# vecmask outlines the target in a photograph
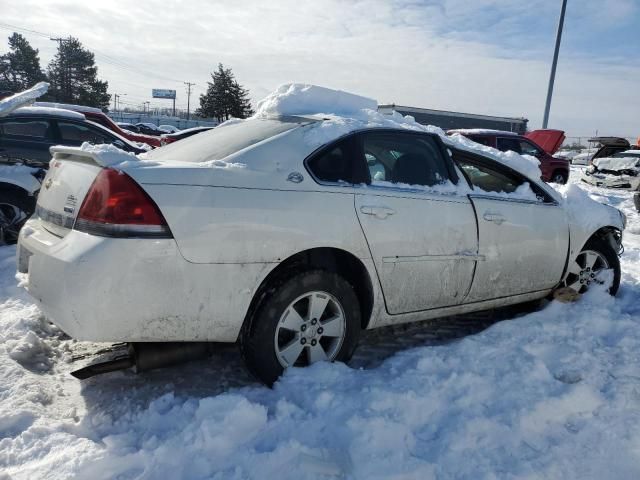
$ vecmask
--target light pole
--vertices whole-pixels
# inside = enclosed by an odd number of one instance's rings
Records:
[[[567,0],[562,0],[562,4],[556,38],[554,54],[552,64],[549,81],[542,127],[543,129],[547,129],[550,108],[553,91],[557,63],[563,28]]]

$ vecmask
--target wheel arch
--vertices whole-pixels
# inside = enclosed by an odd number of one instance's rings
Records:
[[[305,250],[292,255],[281,262],[266,275],[253,296],[243,322],[243,329],[250,328],[254,314],[268,294],[274,290],[280,284],[293,275],[307,270],[320,269],[341,275],[354,289],[360,305],[362,329],[367,328],[372,315],[374,304],[374,289],[373,280],[369,271],[362,261],[350,252],[342,249],[331,247],[319,247]]]
[[[570,262],[576,259],[589,241],[595,238],[599,238],[604,240],[611,244],[615,251],[620,255],[623,251],[622,238],[622,231],[619,227],[611,225],[605,225],[590,233],[584,235],[574,244],[579,248],[571,248],[570,258],[567,259],[562,279],[564,281],[568,273],[568,266]]]
[[[612,248],[620,255],[623,251],[622,238],[622,231],[618,227],[612,226],[605,226],[600,228],[594,232],[585,240],[581,246],[580,251],[584,248],[587,243],[594,238],[599,238],[604,240],[611,244]]]

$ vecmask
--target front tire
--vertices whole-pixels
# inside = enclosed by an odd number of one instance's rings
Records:
[[[360,331],[361,314],[358,300],[353,288],[347,281],[337,274],[319,270],[299,273],[276,285],[271,289],[241,333],[240,344],[242,355],[249,370],[261,381],[271,386],[289,366],[303,367],[318,361],[348,361],[355,351]]]
[[[615,249],[605,238],[595,237],[587,242],[572,264],[569,265],[566,286],[576,292],[581,294],[586,292],[592,283],[603,284],[606,280],[609,284],[608,292],[614,297],[619,289],[621,274],[620,262]],[[612,278],[603,276],[605,270],[611,270],[613,274]]]

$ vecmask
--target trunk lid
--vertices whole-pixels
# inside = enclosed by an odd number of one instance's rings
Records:
[[[60,237],[64,237],[72,228],[83,200],[96,177],[102,168],[91,155],[87,155],[79,149],[60,147],[55,147],[51,149],[54,156],[50,163],[50,167],[44,180],[39,194],[36,209],[36,216],[40,218],[45,229]]]
[[[534,142],[550,155],[552,155],[559,149],[566,137],[564,131],[551,129],[539,129],[541,130],[536,130],[526,133],[524,136]]]

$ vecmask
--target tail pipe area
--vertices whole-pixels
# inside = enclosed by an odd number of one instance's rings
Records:
[[[129,343],[127,355],[120,356],[108,361],[92,364],[72,372],[71,375],[79,379],[85,379],[101,374],[131,368],[137,373],[200,359],[210,355],[214,344],[206,342],[157,343],[148,343]]]

